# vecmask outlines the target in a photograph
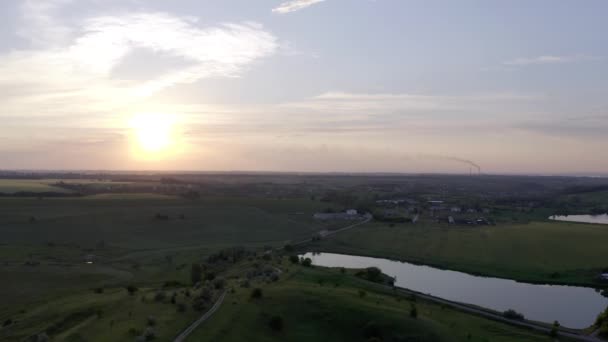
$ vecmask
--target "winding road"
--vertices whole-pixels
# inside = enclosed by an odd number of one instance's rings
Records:
[[[204,322],[208,319],[218,310],[222,303],[226,295],[226,291],[224,291],[218,299],[210,309],[197,320],[188,327],[174,339],[174,342],[181,342],[185,341],[188,336],[197,328]]]

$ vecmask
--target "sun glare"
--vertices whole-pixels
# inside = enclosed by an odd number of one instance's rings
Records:
[[[174,123],[170,115],[146,113],[137,115],[132,118],[130,123],[139,150],[145,157],[159,157],[168,152],[174,143],[173,128]]]

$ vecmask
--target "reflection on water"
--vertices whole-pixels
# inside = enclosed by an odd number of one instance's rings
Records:
[[[571,328],[584,328],[590,326],[594,321],[598,314],[608,306],[608,298],[604,297],[593,289],[583,287],[527,284],[505,279],[479,277],[460,272],[450,271],[384,259],[327,253],[314,254],[308,253],[304,256],[311,258],[314,265],[330,267],[362,268],[374,266],[378,267],[385,273],[396,278],[396,285],[402,287],[453,301],[472,304],[502,312],[509,309],[513,309],[523,314],[527,319],[546,322],[559,321],[563,326]]]
[[[608,214],[603,214],[601,215],[563,215],[565,216],[558,215],[554,215],[548,218],[554,220],[560,221],[575,222],[589,223],[602,224],[608,224]]]

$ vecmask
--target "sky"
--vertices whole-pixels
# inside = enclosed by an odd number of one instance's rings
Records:
[[[157,170],[353,172],[433,172],[468,173],[478,165],[484,173],[565,174],[569,173],[608,173],[608,54],[608,2],[601,0],[576,1],[400,0],[21,0],[0,1],[0,169]]]

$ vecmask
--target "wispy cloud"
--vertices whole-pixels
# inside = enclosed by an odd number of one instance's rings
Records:
[[[530,65],[551,64],[557,64],[577,62],[590,61],[600,60],[601,58],[597,56],[581,55],[568,55],[564,56],[554,55],[542,55],[542,56],[523,58],[518,58],[508,61],[504,62],[503,65],[510,66],[526,66]]]
[[[201,79],[212,77],[237,77],[253,63],[258,60],[276,53],[279,45],[275,36],[258,23],[229,23],[208,27],[201,27],[192,19],[159,12],[131,13],[112,16],[96,16],[77,22],[71,22],[53,15],[70,0],[55,0],[51,1],[25,1],[21,8],[24,21],[19,30],[20,35],[34,44],[28,48],[11,50],[0,55],[0,89],[13,89],[10,96],[1,95],[0,114],[19,113],[23,115],[46,113],[110,112],[174,85],[193,83]],[[140,80],[129,80],[116,73],[116,68],[136,49],[144,49],[154,54],[173,56],[185,62],[164,72],[152,73]],[[137,63],[147,63],[143,60]]]
[[[304,9],[311,6],[325,1],[326,0],[293,0],[282,3],[277,7],[271,10],[272,12],[282,14],[293,12]]]

